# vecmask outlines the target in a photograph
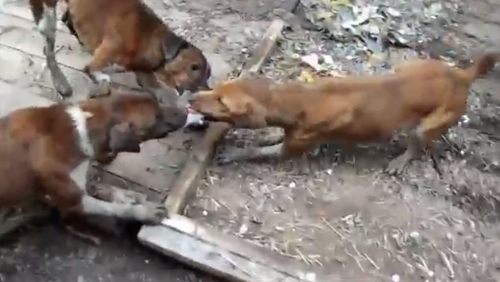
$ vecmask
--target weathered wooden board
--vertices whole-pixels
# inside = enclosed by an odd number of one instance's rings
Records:
[[[143,226],[139,234],[139,240],[144,244],[164,254],[219,276],[233,281],[264,282],[270,282],[319,281],[315,273],[307,271],[300,263],[292,259],[281,256],[273,252],[238,238],[224,234],[203,226],[188,218],[180,215],[172,215],[170,219],[165,219],[162,226]]]

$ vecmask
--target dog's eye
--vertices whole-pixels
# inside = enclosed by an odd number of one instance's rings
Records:
[[[190,66],[191,71],[198,71],[200,68],[201,67],[197,64],[194,64]]]

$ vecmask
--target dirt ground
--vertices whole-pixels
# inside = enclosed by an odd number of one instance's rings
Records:
[[[221,166],[215,164],[208,170],[206,180],[198,189],[197,200],[187,208],[188,215],[222,230],[309,264],[332,281],[500,281],[500,246],[498,221],[500,213],[500,131],[498,127],[500,115],[500,73],[497,69],[484,79],[477,80],[471,91],[468,113],[461,123],[449,131],[446,139],[437,143],[436,150],[443,175],[439,178],[428,156],[414,162],[401,177],[390,177],[383,172],[390,159],[403,151],[403,144],[399,137],[390,144],[361,145],[349,150],[330,144],[303,158],[284,161],[274,160],[238,163]],[[452,10],[453,21],[425,51],[435,56],[449,57],[453,53],[453,61],[465,60],[472,54],[500,46],[500,2],[477,0],[473,1],[457,1],[459,9]],[[386,70],[375,68],[365,69],[354,62],[365,59],[351,56],[349,47],[326,39],[318,32],[289,31],[272,61],[265,69],[264,73],[279,80],[297,77],[303,68],[296,56],[316,52],[330,52],[341,73],[377,72]],[[236,130],[227,135],[222,151],[231,146],[247,146],[261,134],[245,130]],[[395,51],[389,61],[389,67],[403,58],[417,56],[416,52],[407,49]]]
[[[99,234],[104,244],[96,246],[70,235],[59,225],[52,222],[39,222],[11,234],[0,242],[0,282],[26,282],[30,281],[63,282],[69,281],[82,282],[106,281],[143,282],[161,281],[196,282],[205,281],[209,282],[222,281],[217,278],[212,278],[158,254],[158,253],[140,246],[133,235],[138,231],[137,226],[133,227],[128,233],[118,237],[105,234]]]

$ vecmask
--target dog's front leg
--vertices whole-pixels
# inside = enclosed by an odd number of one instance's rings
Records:
[[[51,150],[40,150],[40,155],[34,165],[34,169],[38,172],[42,187],[44,188],[45,199],[48,204],[58,209],[66,214],[94,215],[115,217],[127,220],[134,220],[146,223],[159,223],[164,218],[169,216],[164,205],[148,202],[138,204],[116,203],[112,203],[96,199],[87,194],[86,189],[87,177],[86,179],[89,162],[85,161],[78,166],[68,175],[66,167],[46,154]]]
[[[109,95],[111,91],[111,78],[109,74],[104,72],[118,71],[120,67],[117,67],[117,70],[113,70],[114,65],[110,66],[113,57],[118,48],[115,43],[111,40],[105,39],[101,44],[94,52],[91,62],[85,66],[84,71],[89,77],[97,86],[97,90],[91,91],[90,96],[93,97],[104,95]]]
[[[145,223],[159,223],[168,216],[167,210],[163,204],[158,204],[150,202],[146,202],[138,204],[122,203],[114,203],[108,202],[94,198],[89,195],[82,189],[65,173],[53,171],[49,173],[44,173],[41,179],[46,191],[45,199],[48,204],[57,208],[64,213],[68,214],[91,215],[114,217],[126,220],[134,220]]]
[[[275,145],[284,141],[285,134],[284,133],[280,128],[277,128],[266,132],[260,136],[257,137],[257,144],[259,147]]]
[[[56,6],[48,6],[43,3],[43,12],[41,17],[37,24],[40,32],[45,39],[44,52],[46,59],[46,65],[49,70],[54,87],[59,94],[64,98],[72,96],[72,89],[67,79],[59,67],[56,60],[55,55],[55,42],[57,26]]]
[[[278,158],[283,155],[283,151],[285,146],[283,142],[278,144],[269,146],[257,147],[237,148],[233,148],[225,150],[217,157],[217,162],[220,164],[226,164],[231,162],[240,161],[247,161],[268,158]]]
[[[140,204],[112,203],[96,199],[88,195],[84,195],[81,200],[81,202],[77,212],[87,215],[94,215],[114,217],[126,220],[133,220],[145,223],[159,224],[163,219],[168,217],[167,211],[164,205],[151,202],[147,202]]]

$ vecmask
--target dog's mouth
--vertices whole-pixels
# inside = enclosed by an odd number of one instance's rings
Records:
[[[206,114],[202,113],[204,117],[204,120],[214,122],[220,121],[212,115],[210,114]]]

